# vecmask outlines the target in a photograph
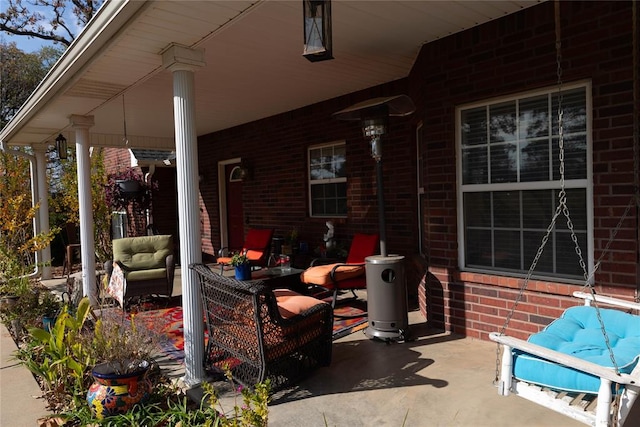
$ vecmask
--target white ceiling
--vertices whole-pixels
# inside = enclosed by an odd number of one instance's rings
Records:
[[[69,131],[69,115],[95,115],[95,126],[91,127],[92,145],[117,146],[123,142],[123,95],[126,115],[126,126],[130,147],[157,148],[173,148],[173,128],[172,75],[162,65],[160,53],[172,43],[205,50],[205,65],[195,72],[197,134],[202,135],[298,108],[407,76],[422,45],[432,41],[540,3],[536,1],[332,1],[334,60],[311,63],[302,56],[302,1],[138,1],[108,2],[66,53],[32,97],[0,135],[4,143],[15,144],[51,143],[62,130],[72,143],[74,133]]]

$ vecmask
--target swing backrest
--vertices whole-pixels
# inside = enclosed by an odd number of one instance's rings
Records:
[[[530,342],[561,353],[568,354],[599,365],[614,370],[608,347],[598,319],[595,306],[576,306],[566,310],[562,316],[554,321],[542,331],[529,337]],[[600,386],[600,379],[592,375],[514,350],[514,376],[521,380],[554,389],[560,389],[567,391],[597,394]],[[640,357],[640,317],[614,309],[599,308],[600,314],[619,373],[630,373],[636,366]]]

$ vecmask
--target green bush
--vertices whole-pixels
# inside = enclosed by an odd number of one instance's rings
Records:
[[[94,365],[104,359],[112,359],[118,355],[123,355],[121,347],[131,348],[136,342],[143,348],[140,357],[148,357],[148,346],[151,342],[143,331],[136,332],[134,323],[127,325],[123,317],[119,320],[114,316],[106,316],[92,325],[89,299],[84,297],[73,314],[65,305],[50,332],[40,328],[30,328],[27,343],[21,346],[17,352],[17,357],[41,382],[50,408],[57,413],[49,419],[47,425],[82,426],[177,426],[266,427],[268,419],[268,406],[270,387],[269,381],[257,384],[253,390],[236,387],[228,368],[225,375],[236,393],[236,403],[230,412],[223,411],[213,386],[207,383],[202,384],[204,394],[200,403],[192,402],[157,369],[149,376],[153,384],[152,394],[148,402],[137,405],[129,412],[99,420],[93,417],[86,399],[86,394],[92,382],[91,370]],[[133,330],[123,330],[125,326],[130,326]],[[101,352],[112,353],[105,357]],[[242,396],[241,406],[237,401]],[[126,337],[133,333],[136,337]]]

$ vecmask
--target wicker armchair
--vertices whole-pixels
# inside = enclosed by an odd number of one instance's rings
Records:
[[[193,264],[189,267],[198,274],[209,336],[205,356],[205,369],[217,371],[226,364],[237,381],[249,388],[269,377],[273,391],[294,383],[314,368],[330,365],[332,353],[332,332],[333,318],[331,306],[325,302],[287,290],[272,290],[260,281],[242,282],[213,273],[206,265]]]

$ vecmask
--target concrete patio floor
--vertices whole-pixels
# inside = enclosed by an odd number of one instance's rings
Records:
[[[389,344],[368,338],[361,331],[334,341],[332,366],[318,369],[294,388],[275,393],[269,407],[269,425],[275,427],[314,427],[403,426],[410,427],[453,426],[536,426],[577,426],[582,424],[516,396],[500,397],[492,383],[495,374],[496,346],[492,343],[444,333],[430,329],[419,311],[410,311],[409,316],[410,329],[414,341]],[[38,391],[35,381],[28,371],[8,358],[15,345],[2,325],[1,343],[2,355],[0,374],[0,426],[33,426],[44,410],[44,401],[34,398]],[[177,379],[183,375],[183,366],[167,358],[160,358],[160,364],[168,375]],[[221,390],[221,401],[227,411],[236,403],[226,383],[215,383]],[[634,410],[626,425],[640,425],[639,411]],[[178,273],[174,294],[180,294]],[[198,388],[189,391],[191,396],[198,396],[199,392]]]

